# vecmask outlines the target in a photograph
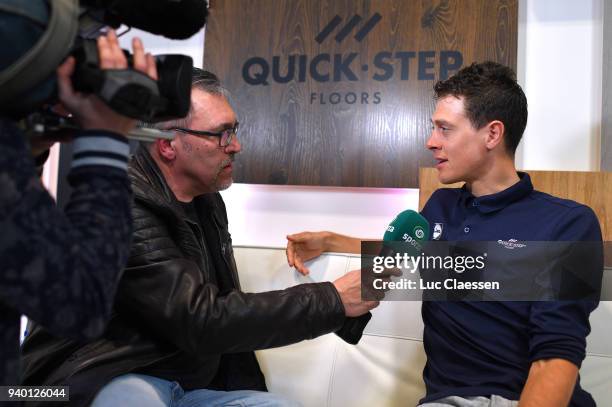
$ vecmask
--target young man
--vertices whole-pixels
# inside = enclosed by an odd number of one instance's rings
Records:
[[[296,405],[281,397],[266,393],[265,381],[255,358],[254,350],[286,345],[341,330],[350,317],[365,314],[378,303],[360,300],[360,271],[351,272],[331,283],[303,284],[284,290],[252,294],[241,292],[224,203],[219,192],[232,184],[232,162],[241,149],[237,136],[238,121],[223,89],[213,74],[195,68],[192,83],[191,111],[186,119],[164,124],[163,128],[176,131],[175,140],[160,140],[137,152],[130,164],[130,176],[135,196],[133,211],[135,231],[127,268],[120,283],[112,320],[103,338],[86,344],[56,339],[37,326],[26,340],[24,346],[25,384],[69,384],[71,405],[126,406]]]
[[[528,174],[517,172],[514,163],[514,155],[527,123],[527,100],[511,69],[491,62],[467,66],[450,79],[435,84],[436,108],[432,118],[433,128],[427,146],[435,158],[440,180],[444,183],[466,182],[462,188],[436,190],[421,213],[430,223],[432,236],[434,224],[443,226],[436,234],[438,240],[459,241],[471,240],[478,241],[602,241],[598,220],[590,208],[572,201],[560,199],[534,190]],[[424,326],[424,345],[428,360],[423,373],[427,395],[421,400],[422,406],[510,406],[519,404],[523,406],[594,406],[593,398],[579,385],[578,371],[585,356],[586,338],[590,331],[589,316],[598,304],[592,301],[494,302],[461,302],[423,301],[422,311]],[[302,262],[325,251],[360,251],[359,240],[329,232],[306,232],[288,237],[287,252],[289,263],[303,273],[308,272]]]

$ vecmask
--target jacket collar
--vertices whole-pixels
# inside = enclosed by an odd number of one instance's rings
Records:
[[[184,216],[184,210],[168,185],[160,169],[144,145],[139,146],[130,163],[129,170],[132,183],[136,197],[150,202],[158,206],[166,207],[168,206],[174,211],[179,213]]]
[[[516,172],[519,177],[519,181],[508,188],[497,193],[478,197],[474,197],[467,189],[465,185],[461,188],[459,201],[465,207],[473,206],[481,213],[491,213],[503,209],[512,203],[521,199],[527,196],[534,190],[533,185],[528,174],[524,172]]]
[[[167,183],[159,167],[150,154],[147,148],[141,145],[137,150],[130,163],[129,169],[135,196],[140,199],[147,201],[159,207],[169,208],[183,218],[187,220],[187,216],[183,207],[180,203]],[[199,210],[211,210],[212,206],[216,206],[214,196],[219,194],[206,194],[195,197],[193,202]]]

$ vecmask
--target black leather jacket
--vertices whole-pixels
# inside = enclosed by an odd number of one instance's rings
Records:
[[[182,381],[181,371],[190,372],[189,383],[181,383],[186,389],[203,387],[227,390],[248,389],[265,390],[265,382],[252,351],[285,345],[339,330],[345,321],[344,308],[332,283],[303,284],[283,290],[255,294],[241,292],[229,234],[225,207],[220,194],[203,195],[193,200],[198,214],[204,215],[213,231],[203,231],[199,224],[191,222],[167,185],[158,167],[145,149],[140,149],[130,164],[130,176],[135,196],[133,212],[135,232],[129,261],[120,284],[111,321],[103,337],[88,343],[79,343],[53,337],[39,326],[33,327],[23,346],[24,385],[70,385],[71,405],[87,405],[99,389],[114,377],[130,372],[153,373],[171,380]],[[219,244],[216,251],[206,242],[211,233],[218,235]],[[226,278],[225,289],[220,293],[220,279]]]

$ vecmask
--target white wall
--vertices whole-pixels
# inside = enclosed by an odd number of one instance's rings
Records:
[[[228,209],[230,230],[234,244],[241,245],[275,247],[285,246],[285,235],[306,230],[333,230],[346,234],[368,238],[381,239],[388,223],[400,212],[406,209],[416,209],[418,205],[418,189],[337,188],[321,187],[275,186],[235,184],[222,194]]]
[[[599,170],[599,156],[601,112],[602,42],[603,0],[519,0],[518,78],[528,96],[530,117],[523,143],[517,154],[518,167],[527,169]],[[417,207],[418,191],[410,189],[375,189],[245,185],[235,185],[223,193],[228,208],[231,231],[235,245],[284,246],[286,234],[304,230],[333,230],[365,237],[381,237],[387,223],[401,210]],[[180,42],[144,35],[145,47],[154,53],[173,52],[191,54],[197,66],[201,66],[204,34],[200,33],[188,40]],[[121,39],[125,46],[133,32]]]
[[[522,144],[517,156],[517,163],[520,168],[548,170],[574,170],[579,171],[600,170],[600,145],[602,97],[603,0],[519,0],[519,12],[518,77],[528,99],[529,107],[529,120]]]

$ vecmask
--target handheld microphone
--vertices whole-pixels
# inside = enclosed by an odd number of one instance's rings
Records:
[[[405,210],[396,216],[387,227],[383,237],[383,247],[381,251],[381,256],[392,254],[393,250],[393,245],[384,243],[397,242],[403,242],[408,243],[409,254],[413,255],[421,252],[423,243],[429,239],[429,222],[422,216],[414,210]]]
[[[393,257],[406,259],[418,256],[422,253],[423,245],[429,238],[429,222],[422,216],[418,213],[412,210],[405,210],[399,214],[389,223],[383,237],[382,246],[374,258],[389,258]],[[378,274],[384,271],[372,269],[376,276],[369,273],[362,274],[362,287],[366,287],[367,293],[373,288],[370,284],[376,278],[389,278],[399,272],[398,270],[390,270],[384,274]],[[375,289],[376,297],[381,294],[380,290]],[[371,255],[375,253],[370,252],[366,255]]]
[[[393,243],[402,242],[407,242],[402,247],[408,246],[408,255],[417,255],[421,253],[423,243],[429,239],[429,222],[422,216],[414,210],[405,210],[399,214],[391,221],[387,227],[383,237],[383,245],[379,254],[381,256],[392,256],[396,253]],[[358,317],[351,317],[346,319],[342,327],[336,333],[339,337],[348,343],[354,345],[358,343],[362,336],[364,329],[373,315],[369,312]]]

